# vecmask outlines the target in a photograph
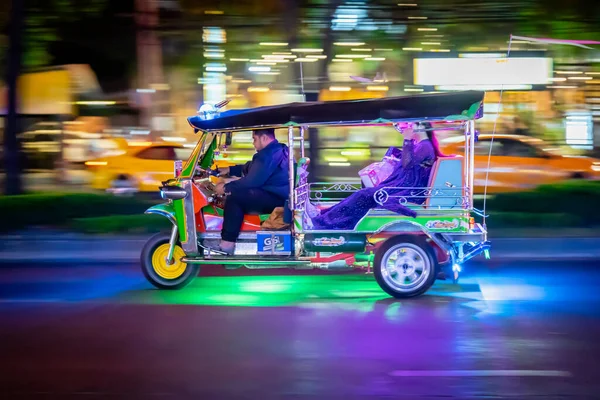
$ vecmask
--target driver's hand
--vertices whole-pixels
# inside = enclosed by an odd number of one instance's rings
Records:
[[[224,182],[220,182],[215,186],[215,190],[216,194],[220,195],[224,195],[225,193],[225,184]]]
[[[230,172],[230,168],[228,167],[219,167],[218,170],[220,175],[228,175]]]

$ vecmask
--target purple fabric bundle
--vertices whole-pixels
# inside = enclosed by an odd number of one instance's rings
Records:
[[[405,140],[402,150],[395,148],[389,149],[388,153],[401,153],[401,161],[388,178],[376,187],[361,189],[339,203],[328,209],[324,210],[317,216],[312,219],[313,230],[352,230],[360,220],[366,215],[369,210],[378,206],[373,195],[383,187],[390,198],[381,207],[406,216],[416,217],[416,212],[396,201],[396,196],[401,196],[409,202],[420,204],[424,202],[424,197],[411,197],[416,195],[415,188],[427,187],[432,164],[435,160],[435,153],[432,143],[428,140],[422,140],[416,146],[413,140]]]

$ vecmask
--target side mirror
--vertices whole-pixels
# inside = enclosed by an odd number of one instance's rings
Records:
[[[175,160],[174,165],[174,175],[176,178],[179,177],[182,171],[183,167],[183,161],[181,160]]]
[[[232,134],[231,132],[227,132],[226,134],[225,132],[225,145],[230,146],[232,143]]]

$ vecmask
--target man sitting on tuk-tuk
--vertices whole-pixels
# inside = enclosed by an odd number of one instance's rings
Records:
[[[228,194],[225,201],[223,226],[219,250],[227,254],[233,254],[235,247],[235,243],[239,235],[245,214],[257,213],[266,214],[273,212],[275,208],[283,206],[290,193],[288,160],[289,154],[289,149],[287,145],[277,142],[274,129],[260,129],[253,131],[252,138],[256,152],[251,161],[243,165],[219,168],[220,173],[224,175],[237,176],[242,178],[228,183],[219,183],[216,187],[216,194]]]

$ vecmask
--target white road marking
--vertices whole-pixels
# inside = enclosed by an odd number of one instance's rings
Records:
[[[59,302],[63,301],[66,302],[66,300],[56,299],[46,299],[42,298],[38,299],[29,299],[25,298],[21,299],[17,298],[8,298],[4,299],[0,299],[0,303],[50,303]]]
[[[470,376],[475,377],[491,377],[495,376],[504,377],[512,376],[519,377],[523,377],[527,376],[532,377],[572,377],[571,373],[567,371],[553,370],[397,370],[390,373],[391,376],[402,377],[466,377]]]

